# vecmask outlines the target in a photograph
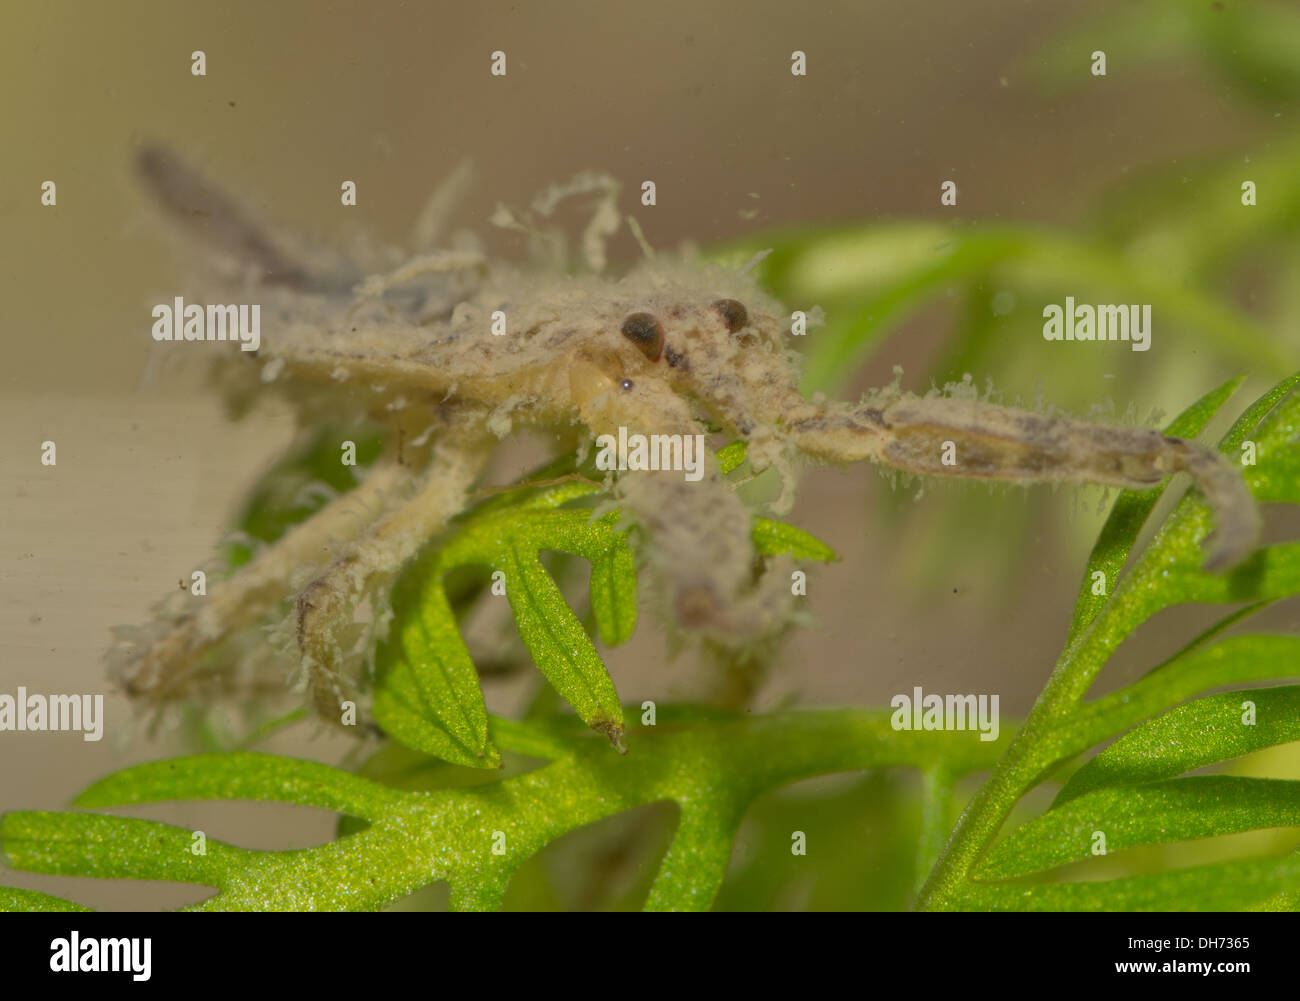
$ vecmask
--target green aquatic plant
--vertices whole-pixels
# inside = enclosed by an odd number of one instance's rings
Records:
[[[1300,738],[1300,686],[1233,688],[1294,678],[1300,636],[1224,632],[1269,603],[1300,592],[1300,543],[1268,544],[1230,574],[1201,570],[1201,549],[1212,515],[1193,488],[1139,553],[1134,543],[1165,487],[1120,494],[1089,560],[1064,651],[1027,720],[991,742],[969,732],[895,730],[888,709],[779,712],[750,718],[689,707],[658,707],[650,726],[643,707],[621,708],[592,638],[536,557],[541,550],[569,551],[591,562],[593,632],[609,647],[627,639],[635,622],[637,565],[613,517],[580,506],[600,493],[598,485],[574,477],[494,495],[468,512],[403,574],[380,664],[376,716],[387,737],[407,751],[381,750],[365,776],[309,761],[233,749],[129,767],[90,786],[73,804],[86,810],[173,800],[270,800],[335,810],[343,819],[336,840],[294,851],[254,851],[208,839],[197,855],[192,831],[153,821],[88,812],[10,812],[0,822],[0,840],[8,866],[37,873],[180,881],[217,888],[198,909],[370,909],[390,905],[435,882],[447,882],[456,909],[498,908],[512,877],[529,858],[567,832],[642,806],[667,802],[677,806],[675,831],[642,902],[650,910],[712,907],[723,883],[740,823],[755,800],[786,783],[833,772],[904,768],[920,771],[926,800],[915,846],[918,908],[1209,909],[1293,907],[1300,891],[1300,857],[1287,853],[1087,882],[1059,881],[1055,869],[1093,856],[1100,831],[1110,852],[1244,831],[1296,826],[1300,818],[1300,781],[1185,773]],[[476,562],[498,565],[515,560],[515,579],[529,582],[511,602],[512,615],[533,663],[582,719],[546,711],[518,721],[487,715],[457,624],[442,575]],[[1256,462],[1243,470],[1260,503],[1300,504],[1300,399],[1296,375],[1249,406],[1218,446],[1232,456],[1251,446]],[[1180,603],[1241,605],[1136,682],[1089,702],[1087,692],[1123,639],[1161,610]],[[834,554],[794,526],[756,520],[752,533],[760,553],[823,561]],[[1169,425],[1170,434],[1195,436],[1237,386],[1235,379],[1206,395]],[[1017,805],[1039,784],[1066,779],[1054,803],[998,839]],[[33,891],[5,890],[0,899],[11,910],[77,906]],[[958,779],[992,769],[953,827],[950,810]],[[448,779],[457,768],[485,777],[471,785]],[[734,471],[744,452],[733,447],[721,458]],[[515,772],[485,773],[504,757]],[[1079,768],[1081,756],[1119,737]]]

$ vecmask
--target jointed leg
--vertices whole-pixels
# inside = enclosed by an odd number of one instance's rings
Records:
[[[714,471],[699,482],[689,482],[674,472],[638,472],[620,480],[620,505],[646,532],[649,553],[674,621],[723,645],[748,644],[787,623],[793,606],[789,573],[784,566],[756,580],[750,513],[734,490]]]
[[[350,321],[359,309],[368,303],[381,298],[386,292],[399,287],[417,278],[432,275],[475,271],[481,274],[486,272],[486,261],[483,254],[473,251],[436,250],[411,259],[395,270],[385,275],[373,275],[368,277],[357,286],[355,299],[345,318]]]
[[[1139,488],[1151,487],[1178,471],[1190,474],[1213,510],[1216,523],[1204,568],[1222,571],[1242,561],[1254,547],[1259,531],[1258,510],[1239,470],[1221,453],[1191,441],[1168,436],[1153,428],[1108,426],[975,401],[940,397],[924,398],[904,394],[872,405],[828,407],[818,415],[791,424],[787,430],[801,451],[833,463],[870,459],[904,471],[923,475],[1031,482],[1067,481]]]
[[[163,701],[182,694],[197,659],[222,639],[272,610],[289,593],[291,576],[305,564],[322,562],[343,543],[357,537],[374,518],[376,511],[388,509],[400,500],[414,479],[411,470],[391,460],[375,466],[364,481],[288,532],[228,579],[214,585],[197,610],[187,604],[197,599],[175,594],[169,601],[174,606],[187,603],[166,616],[161,634],[114,648],[109,655],[115,677],[123,684],[128,694]]]
[[[482,434],[446,434],[435,444],[433,457],[418,491],[409,501],[395,509],[303,589],[297,598],[295,635],[313,700],[322,718],[338,721],[341,701],[354,697],[353,684],[343,669],[354,612],[366,594],[380,592],[427,541],[466,507],[468,492],[484,466],[492,439]]]

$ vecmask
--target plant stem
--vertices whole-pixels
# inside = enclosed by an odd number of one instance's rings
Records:
[[[943,848],[948,834],[955,780],[950,771],[941,765],[922,771],[922,804],[921,833],[918,844],[915,891],[919,893],[923,883]]]
[[[1097,652],[1117,642],[1110,628],[1111,610],[1123,604],[1112,600],[1077,639],[1066,648],[1025,723],[988,779],[964,809],[943,851],[920,891],[917,909],[945,909],[979,856],[991,842],[1015,804],[1062,755],[1062,743],[1053,738],[1064,718],[1074,711],[1106,659]]]
[[[284,726],[305,718],[305,710],[301,707],[275,718],[266,721],[255,728],[230,750],[240,751],[247,750],[272,733]]]

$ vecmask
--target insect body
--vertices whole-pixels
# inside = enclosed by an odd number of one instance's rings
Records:
[[[1214,509],[1217,525],[1206,566],[1219,570],[1243,559],[1257,535],[1256,508],[1238,472],[1213,450],[1148,428],[1112,427],[969,400],[882,390],[857,403],[815,404],[797,392],[798,355],[784,345],[789,313],[745,273],[657,256],[616,280],[597,274],[566,276],[490,262],[474,248],[443,249],[421,246],[402,263],[370,258],[300,262],[195,174],[164,153],[149,150],[140,159],[141,172],[166,209],[204,238],[221,290],[262,302],[263,332],[255,360],[227,353],[223,366],[232,393],[282,389],[310,415],[321,409],[374,414],[393,430],[391,446],[361,484],[297,526],[212,591],[197,613],[181,599],[165,606],[153,625],[126,638],[112,654],[117,675],[131,693],[161,701],[185,695],[204,671],[205,656],[289,600],[291,639],[317,706],[328,717],[356,690],[354,614],[364,599],[379,595],[421,546],[463,510],[494,442],[523,425],[576,430],[584,441],[623,430],[650,435],[697,434],[705,425],[747,442],[753,468],[777,467],[787,487],[776,507],[788,509],[799,463],[870,460],[914,474],[1016,481],[1075,481],[1144,488],[1180,471],[1190,473]],[[723,643],[743,643],[778,628],[789,616],[788,573],[755,578],[748,511],[712,462],[699,483],[670,472],[625,473],[613,487],[623,511],[645,529],[647,554],[663,582],[673,618],[683,627]]]

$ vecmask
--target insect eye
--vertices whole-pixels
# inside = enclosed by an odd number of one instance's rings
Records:
[[[620,388],[625,391],[629,391],[633,389],[635,384],[632,380],[625,379],[620,382]]]
[[[621,326],[621,334],[630,341],[652,362],[658,361],[662,353],[664,344],[664,333],[662,327],[652,314],[642,312],[631,314],[625,318]]]
[[[733,333],[737,332],[748,324],[748,315],[745,306],[737,300],[731,299],[722,299],[713,303],[712,307],[720,314],[728,330]]]

